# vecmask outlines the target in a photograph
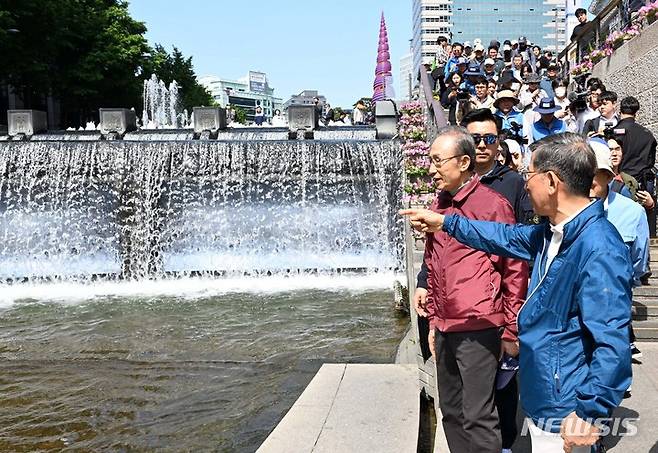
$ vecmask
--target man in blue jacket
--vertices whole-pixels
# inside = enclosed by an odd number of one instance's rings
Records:
[[[431,232],[443,230],[461,242],[475,249],[501,256],[535,261],[527,298],[517,317],[520,347],[520,385],[521,403],[527,415],[534,451],[585,453],[598,441],[602,419],[608,418],[619,404],[631,382],[631,361],[628,330],[631,317],[631,281],[633,272],[627,247],[613,225],[606,219],[603,201],[590,201],[589,197],[596,167],[596,157],[585,139],[577,134],[563,133],[550,136],[534,144],[531,163],[525,175],[527,190],[536,213],[549,219],[549,223],[538,225],[505,225],[493,222],[471,220],[455,215],[444,216],[428,210],[405,210],[400,213],[409,216],[413,227],[420,231]]]

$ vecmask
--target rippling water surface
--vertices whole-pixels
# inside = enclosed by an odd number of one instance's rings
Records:
[[[391,362],[409,321],[398,317],[393,310],[392,278],[352,277],[242,280],[226,283],[192,280],[177,282],[116,284],[112,287],[62,286],[0,288],[0,378],[0,451],[254,451],[294,402],[323,362]]]

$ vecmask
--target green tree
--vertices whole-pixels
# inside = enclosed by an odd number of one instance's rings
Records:
[[[149,60],[145,65],[146,75],[154,74],[168,85],[174,80],[178,83],[181,100],[181,109],[186,109],[191,112],[192,108],[196,106],[211,106],[215,104],[214,100],[206,88],[199,84],[194,69],[192,61],[192,57],[185,58],[181,51],[175,45],[171,54],[160,44],[156,44]]]
[[[52,94],[60,100],[65,124],[79,125],[97,114],[97,108],[104,106],[140,107],[141,84],[136,75],[145,62],[145,56],[150,50],[145,37],[146,26],[130,17],[127,2],[120,0],[0,0],[0,53],[4,61],[0,68],[0,79],[10,83],[29,108],[43,108],[46,96]],[[11,34],[6,32],[7,28],[16,28],[20,32]]]

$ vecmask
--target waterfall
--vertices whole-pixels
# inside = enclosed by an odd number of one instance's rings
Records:
[[[379,271],[400,268],[400,223],[396,214],[399,195],[399,144],[394,142],[356,141],[184,141],[40,141],[0,142],[0,278],[86,280],[100,276],[111,278],[163,278],[170,274],[194,274],[231,275],[307,271],[335,273],[345,269]]]

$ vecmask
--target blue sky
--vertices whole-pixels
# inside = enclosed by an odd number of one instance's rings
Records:
[[[332,105],[349,107],[361,96],[371,96],[376,61],[380,13],[384,10],[388,28],[394,79],[398,85],[399,59],[408,51],[411,34],[411,0],[242,0],[188,0],[184,3],[179,0],[130,0],[130,12],[135,19],[145,22],[148,28],[147,37],[151,44],[160,43],[168,47],[175,45],[187,56],[192,56],[197,76],[212,75],[233,79],[245,76],[249,70],[259,70],[267,73],[270,86],[275,88],[275,95],[285,100],[304,89],[316,89],[326,96]]]
[[[184,3],[179,0],[130,0],[130,11],[135,19],[145,22],[148,28],[147,36],[151,44],[160,43],[169,48],[174,44],[187,56],[192,56],[198,76],[213,75],[231,79],[243,77],[251,70],[267,72],[270,85],[285,102],[291,95],[306,89],[318,89],[335,106],[349,107],[358,98],[371,95],[377,49],[380,13],[384,10],[388,28],[394,79],[398,90],[400,58],[408,52],[411,35],[411,0],[188,0]]]

